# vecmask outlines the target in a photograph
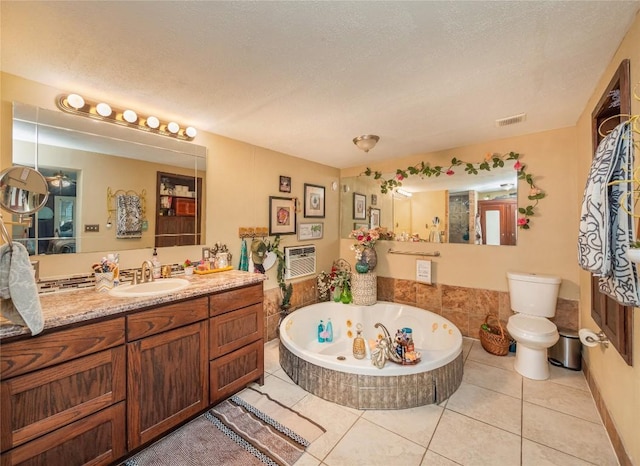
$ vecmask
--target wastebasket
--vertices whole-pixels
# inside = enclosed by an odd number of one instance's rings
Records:
[[[564,367],[573,370],[581,370],[581,349],[582,345],[577,331],[565,329],[558,329],[559,334],[560,336],[558,342],[548,350],[548,359],[550,363],[556,366]]]

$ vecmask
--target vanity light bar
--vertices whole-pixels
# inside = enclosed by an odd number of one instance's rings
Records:
[[[138,113],[130,109],[121,109],[115,108],[104,102],[95,102],[89,101],[77,94],[60,95],[56,102],[58,108],[65,112],[125,126],[174,138],[185,140],[192,140],[197,134],[197,130],[190,126],[183,128],[176,122],[162,122],[155,116],[140,117]]]

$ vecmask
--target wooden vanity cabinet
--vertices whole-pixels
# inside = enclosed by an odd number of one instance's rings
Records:
[[[263,288],[261,283],[250,287],[223,292],[210,297],[210,333],[209,347],[210,403],[214,404],[231,395],[253,381],[263,384],[264,368],[264,345]]]
[[[160,436],[205,409],[208,405],[208,310],[208,298],[204,297],[134,314],[127,317],[128,357],[127,412],[129,450],[133,449]]]
[[[1,394],[0,441],[2,466],[23,464],[36,465],[54,465],[109,464],[126,453],[124,404],[125,394],[125,346],[124,317],[55,332],[30,339],[3,344],[0,353],[2,380],[0,384]]]

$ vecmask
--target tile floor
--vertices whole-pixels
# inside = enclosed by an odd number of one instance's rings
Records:
[[[260,389],[279,401],[321,424],[327,431],[309,446],[296,466],[390,465],[417,466],[479,465],[505,466],[588,465],[618,465],[617,461],[582,372],[577,372],[551,366],[551,378],[546,381],[534,381],[521,377],[513,368],[513,356],[500,357],[485,353],[478,340],[465,338],[463,347],[465,361],[463,382],[457,392],[440,405],[430,405],[417,408],[390,411],[358,410],[337,405],[312,395],[295,385],[281,369],[278,360],[278,340],[273,340],[265,345],[265,384]]]

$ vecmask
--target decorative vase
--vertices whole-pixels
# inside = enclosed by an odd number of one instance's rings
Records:
[[[357,336],[354,338],[352,347],[353,355],[356,359],[364,359],[366,356],[366,350],[365,346],[366,342],[362,336],[360,327],[357,330]]]
[[[352,299],[352,294],[349,285],[345,285],[342,290],[340,297],[340,300],[343,304],[347,304],[351,303]]]
[[[369,270],[369,266],[366,262],[361,259],[355,264],[355,268],[358,273],[367,273]]]
[[[368,265],[368,270],[373,271],[377,264],[377,254],[375,249],[371,247],[367,247],[363,249],[362,254],[361,260]]]
[[[333,291],[333,301],[336,302],[340,302],[341,300],[341,290],[339,287],[335,287]]]

